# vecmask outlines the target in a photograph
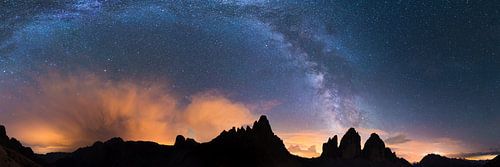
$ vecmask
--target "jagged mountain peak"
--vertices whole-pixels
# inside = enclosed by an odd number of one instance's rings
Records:
[[[338,147],[338,138],[335,134],[333,138],[329,138],[327,142],[322,145],[322,150],[321,157],[325,157],[334,158],[338,157],[340,154]]]
[[[372,133],[367,141],[366,141],[362,151],[363,157],[364,157],[370,160],[377,161],[382,161],[386,159],[385,151],[386,152],[385,144],[376,133]]]
[[[378,134],[374,133],[372,133],[366,142],[365,145],[364,149],[368,148],[366,147],[371,148],[373,146],[383,148],[385,148],[385,144],[381,138],[380,138]]]
[[[346,159],[350,159],[358,157],[361,155],[361,148],[360,141],[361,143],[361,138],[357,131],[353,128],[350,128],[345,134],[342,138],[340,142],[339,149],[341,153],[341,157]]]
[[[194,139],[188,138],[183,137],[185,136],[180,135],[179,134],[176,138],[174,145],[174,147],[189,147],[194,146],[200,143],[196,142]]]
[[[378,134],[374,133],[371,133],[370,137],[369,138],[369,139],[380,140],[381,142],[381,140]]]
[[[255,121],[254,122],[252,127],[248,126],[245,127],[243,126],[237,128],[235,127],[230,128],[232,129],[222,131],[220,135],[215,138],[215,140],[228,137],[229,136],[242,136],[240,135],[246,136],[250,135],[251,136],[258,136],[265,137],[263,136],[271,137],[275,136],[273,131],[267,118],[265,115],[261,115],[263,116],[260,116],[259,120]]]
[[[270,124],[266,116],[265,115],[261,115],[258,121],[254,122],[253,127],[252,129],[257,132],[265,133],[269,133],[273,134]]]
[[[2,125],[0,125],[0,134],[6,134],[6,131],[4,126]]]
[[[2,125],[0,125],[0,142],[7,141],[9,140],[9,137],[7,136],[5,127]]]
[[[347,134],[358,134],[358,132],[354,129],[356,128],[351,127],[351,129],[350,127],[346,133]]]

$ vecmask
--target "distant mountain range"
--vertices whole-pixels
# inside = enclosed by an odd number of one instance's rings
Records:
[[[472,160],[458,159],[454,158],[450,158],[439,155],[433,154],[429,154],[424,157],[420,162],[414,165],[416,167],[489,167],[494,166],[496,167],[500,165],[498,162],[479,160],[478,161]],[[499,157],[497,155],[496,159],[498,159],[495,161],[498,161]]]
[[[411,164],[403,158],[398,158],[384,143],[377,134],[373,133],[366,142],[362,150],[360,135],[352,128],[342,137],[339,144],[336,135],[323,144],[323,152],[318,158],[304,158],[290,154],[280,138],[274,134],[266,117],[262,115],[259,120],[255,122],[252,127],[233,128],[223,132],[211,141],[204,143],[199,143],[192,139],[178,135],[173,146],[161,145],[153,142],[139,141],[124,141],[120,138],[113,138],[104,142],[97,141],[91,146],[80,148],[70,153],[60,153],[36,154],[28,147],[23,147],[17,139],[7,137],[4,126],[0,126],[0,167],[39,167],[43,166],[50,167],[184,167],[408,167],[412,166],[421,167],[475,167],[479,166],[490,167],[500,167],[499,156],[490,161],[471,161],[459,159],[453,159],[431,154],[423,158],[419,164]]]

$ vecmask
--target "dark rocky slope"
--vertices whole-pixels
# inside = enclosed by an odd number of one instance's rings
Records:
[[[453,158],[449,158],[444,156],[433,154],[428,154],[417,164],[414,166],[419,167],[480,167],[484,165],[486,161],[478,161],[461,159]]]
[[[497,156],[493,159],[487,162],[484,167],[500,167],[500,155]]]
[[[17,139],[8,137],[4,126],[0,125],[0,167],[37,167],[41,166],[37,163],[37,159],[31,148],[23,146]]]

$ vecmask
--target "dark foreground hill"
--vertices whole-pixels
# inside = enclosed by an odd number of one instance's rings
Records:
[[[41,166],[36,162],[36,156],[31,149],[32,148],[22,146],[20,142],[14,138],[10,138],[6,135],[6,131],[4,126],[0,125],[0,167],[37,167]]]
[[[419,167],[479,167],[484,166],[487,161],[481,161],[469,160],[453,158],[450,158],[439,155],[433,154],[428,154],[417,164],[414,166]]]
[[[97,142],[90,146],[78,149],[71,153],[51,153],[43,155],[35,155],[29,148],[21,146],[19,142],[11,142],[5,134],[0,143],[0,166],[36,166],[59,167],[160,167],[324,167],[406,167],[412,165],[405,160],[396,156],[396,154],[386,147],[384,143],[377,134],[372,134],[361,149],[360,136],[353,128],[349,129],[339,142],[336,135],[323,144],[323,152],[319,158],[303,158],[290,154],[279,137],[274,134],[266,117],[262,116],[252,127],[233,128],[223,132],[211,141],[206,143],[199,143],[191,139],[181,136],[177,136],[174,146],[161,145],[153,142],[135,141],[124,141],[120,138],[113,138],[104,142]],[[7,148],[7,153],[2,154],[1,148]]]
[[[493,159],[487,162],[484,166],[485,167],[500,167],[500,155],[497,156]]]

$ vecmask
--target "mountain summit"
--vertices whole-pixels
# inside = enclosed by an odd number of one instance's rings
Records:
[[[377,134],[373,133],[371,134],[369,139],[366,142],[363,149],[361,149],[361,138],[357,131],[353,128],[350,128],[345,134],[342,138],[339,146],[337,148],[337,134],[333,138],[329,138],[327,142],[323,144],[323,152],[318,159],[316,166],[354,166],[352,167],[363,166],[397,167],[404,166],[412,166],[409,162],[401,158],[399,158],[388,148],[386,148],[384,143]]]
[[[260,116],[260,117],[258,121],[254,122],[253,127],[252,127],[254,131],[263,135],[274,135],[274,134],[272,130],[269,122],[266,116],[264,115]]]
[[[361,138],[354,128],[350,128],[342,138],[340,144],[339,148],[341,153],[341,158],[350,159],[359,157],[361,153],[361,147],[360,142],[361,144]]]
[[[323,150],[320,156],[321,157],[329,157],[336,158],[340,156],[340,151],[338,147],[338,141],[337,136],[336,134],[333,138],[329,138],[327,142],[323,144],[322,149]]]
[[[386,158],[385,153],[386,151],[385,144],[376,133],[372,133],[369,138],[366,142],[363,148],[362,154],[364,158],[375,161],[382,161]]]

